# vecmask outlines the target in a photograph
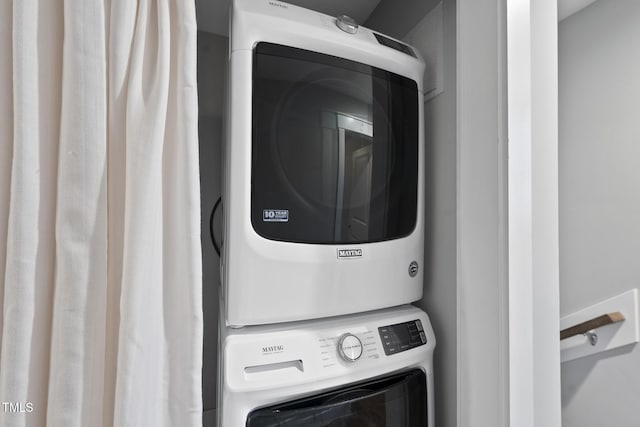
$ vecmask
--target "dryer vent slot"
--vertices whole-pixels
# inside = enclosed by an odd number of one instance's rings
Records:
[[[416,58],[416,54],[409,46],[389,38],[376,33],[374,35],[378,42],[383,45],[411,56]]]
[[[290,360],[292,361],[287,361],[275,363],[259,365],[245,367],[244,370],[246,374],[253,374],[266,372],[270,372],[282,370],[290,368],[295,368],[301,372],[304,372],[304,369],[302,360]]]

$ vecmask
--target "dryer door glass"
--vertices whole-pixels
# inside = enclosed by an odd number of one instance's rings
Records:
[[[361,426],[396,427],[427,427],[427,403],[426,376],[422,370],[415,370],[367,383],[358,384],[312,397],[257,410],[249,414],[246,427],[265,427],[269,426],[292,427],[296,426],[315,427],[357,427]]]
[[[409,235],[415,227],[417,214],[418,140],[418,92],[416,83],[411,79],[367,65],[319,53],[267,43],[259,43],[255,49],[253,69],[251,217],[254,230],[264,237],[274,240],[307,243],[359,243],[389,240]]]

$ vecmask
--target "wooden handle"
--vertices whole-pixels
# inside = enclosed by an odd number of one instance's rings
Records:
[[[623,314],[619,312],[614,312],[602,315],[562,330],[560,332],[560,341],[573,336],[584,334],[591,330],[610,324],[620,322],[626,320]]]

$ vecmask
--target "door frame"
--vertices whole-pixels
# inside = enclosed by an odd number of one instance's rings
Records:
[[[559,306],[557,124],[557,0],[457,0],[457,267],[458,371],[457,388],[458,426],[532,426],[559,427],[561,423],[559,327]]]

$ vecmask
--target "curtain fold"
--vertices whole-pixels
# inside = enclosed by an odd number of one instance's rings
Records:
[[[55,214],[56,264],[48,402],[47,409],[47,424],[57,426],[84,425],[100,425],[102,417],[103,383],[105,340],[106,247],[107,243],[106,154],[107,137],[106,132],[106,70],[104,10],[100,0],[65,0],[64,5],[64,30],[60,131],[58,145],[57,201]]]
[[[4,220],[0,226],[5,226],[4,255],[0,262],[4,269],[0,284],[3,303],[0,323],[2,327],[0,347],[0,426],[44,425],[46,415],[55,267],[55,224],[58,139],[60,128],[60,111],[63,28],[62,1],[41,2],[30,0],[12,2],[2,0],[2,28],[6,33],[2,40],[6,44],[0,52],[3,67],[0,79],[3,109],[1,128],[3,160],[0,188],[4,188],[1,202]],[[10,412],[14,409],[27,411],[26,403],[31,403],[33,411],[29,413]]]
[[[201,426],[202,307],[201,298],[200,201],[197,142],[196,37],[194,2],[177,0],[77,0],[19,1],[0,0],[0,239],[0,426]]]

